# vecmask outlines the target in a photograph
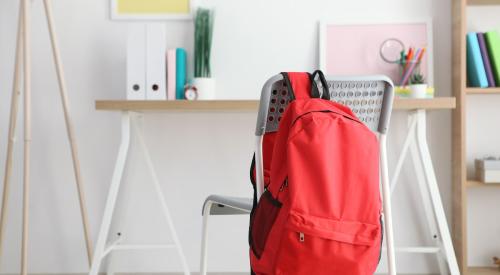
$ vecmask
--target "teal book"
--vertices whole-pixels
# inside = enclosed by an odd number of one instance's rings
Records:
[[[497,86],[499,86],[500,84],[500,36],[498,32],[496,31],[490,31],[485,33],[485,38],[492,69],[494,78]]]
[[[176,51],[176,99],[183,99],[185,98],[184,93],[184,87],[186,83],[187,73],[187,54],[184,48],[177,48]]]
[[[488,87],[488,82],[484,65],[477,36],[477,33],[471,32],[467,34],[466,41],[466,55],[467,77],[471,87],[479,87],[484,88]]]

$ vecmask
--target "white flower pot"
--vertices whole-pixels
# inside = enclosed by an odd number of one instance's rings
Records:
[[[215,78],[194,78],[193,81],[193,86],[195,86],[197,90],[198,96],[198,100],[214,100],[216,97],[216,83]]]
[[[426,98],[427,84],[412,84],[409,86],[410,90],[410,97],[413,98]]]

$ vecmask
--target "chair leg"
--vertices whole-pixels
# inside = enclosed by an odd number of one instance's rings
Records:
[[[208,237],[208,222],[210,215],[210,210],[212,205],[211,201],[207,202],[203,210],[202,238],[201,248],[200,267],[200,275],[206,275],[207,271],[207,267]]]
[[[396,266],[395,253],[393,233],[392,218],[391,197],[390,191],[388,171],[387,160],[386,135],[382,134],[380,137],[380,155],[381,179],[383,202],[383,207],[386,238],[387,251],[388,265],[388,275],[396,275]]]

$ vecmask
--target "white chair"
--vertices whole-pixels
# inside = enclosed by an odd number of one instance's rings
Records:
[[[383,203],[385,239],[387,248],[388,270],[390,275],[396,275],[395,253],[393,237],[390,192],[387,162],[386,139],[392,109],[393,93],[393,85],[391,80],[384,76],[363,76],[361,77],[326,77],[330,94],[332,100],[349,106],[353,111],[370,129],[378,134],[380,149],[380,158],[381,184]],[[280,102],[288,102],[288,95],[282,95],[279,91],[287,88],[283,84],[283,76],[279,74],[272,77],[265,83],[262,90],[257,121],[255,147],[257,199],[263,192],[263,187],[262,142],[264,134],[277,131],[279,121],[276,117],[270,121],[269,116],[276,116],[278,113],[270,113],[269,110],[276,110],[287,107]],[[215,195],[211,195],[205,201],[203,207],[203,223],[201,253],[200,274],[205,275],[207,271],[207,261],[208,223],[210,215],[227,215],[250,214],[252,207],[252,199],[231,197]],[[323,90],[320,81],[318,83],[319,90]]]

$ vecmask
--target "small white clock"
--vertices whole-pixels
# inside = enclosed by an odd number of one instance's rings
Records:
[[[197,100],[198,98],[198,93],[197,88],[191,85],[186,85],[184,91],[184,95],[186,100]]]

